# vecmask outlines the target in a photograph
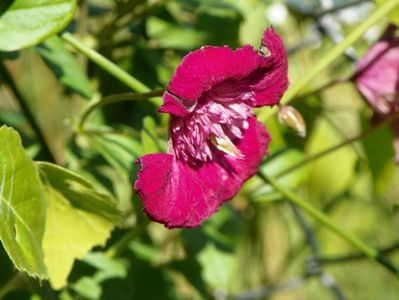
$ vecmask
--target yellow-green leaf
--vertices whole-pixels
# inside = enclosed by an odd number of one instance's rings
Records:
[[[47,163],[39,163],[40,170],[44,185],[45,198],[47,202],[47,217],[46,230],[44,235],[43,246],[50,282],[53,288],[60,289],[66,285],[68,276],[73,266],[75,259],[83,258],[84,255],[95,246],[103,246],[109,237],[111,232],[120,219],[120,214],[116,207],[116,203],[107,195],[96,191],[92,185],[85,179],[74,173],[58,166]]]
[[[43,252],[41,246],[45,225],[46,206],[43,200],[43,195],[42,188],[37,170],[35,166],[23,149],[20,138],[17,132],[11,128],[4,126],[0,128],[0,239],[4,247],[14,264],[19,270],[27,272],[29,275],[44,278],[47,276]]]

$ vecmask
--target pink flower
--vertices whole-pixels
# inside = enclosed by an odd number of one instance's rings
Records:
[[[365,55],[358,63],[356,67],[357,71],[354,78],[358,88],[364,97],[372,107],[377,114],[377,118],[380,119],[386,115],[390,115],[399,111],[399,37],[394,35],[397,27],[390,25],[379,41],[372,46]],[[393,126],[395,136],[396,160],[399,161],[399,121],[394,121]]]
[[[266,152],[270,137],[263,125],[256,121],[252,108],[277,104],[288,85],[287,72],[287,58],[283,43],[273,29],[266,29],[259,52],[254,50],[252,46],[246,45],[234,51],[227,47],[205,46],[186,55],[171,80],[163,96],[164,102],[159,111],[171,114],[170,127],[169,153],[160,153],[145,155],[138,160],[142,167],[134,187],[144,203],[144,210],[151,219],[164,224],[167,228],[182,227],[194,227],[199,225],[218,209],[220,205],[234,196],[248,178],[255,174],[257,168]]]
[[[399,103],[399,37],[395,36],[396,27],[391,24],[378,42],[374,44],[356,66],[357,70],[355,80],[358,88],[365,98],[376,111],[381,114],[388,114],[393,112],[398,109]]]

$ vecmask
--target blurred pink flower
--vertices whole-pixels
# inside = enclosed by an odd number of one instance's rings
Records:
[[[388,114],[398,109],[399,105],[399,37],[395,36],[396,27],[391,24],[379,41],[375,43],[358,63],[356,67],[357,70],[355,80],[358,88],[365,98],[376,111],[381,114]]]
[[[171,114],[170,127],[169,153],[148,154],[138,160],[142,167],[134,187],[144,203],[144,210],[151,219],[164,224],[168,228],[198,226],[218,209],[220,205],[234,196],[248,178],[255,174],[257,168],[266,152],[270,137],[263,125],[256,121],[252,108],[277,104],[288,85],[287,70],[287,58],[283,43],[273,29],[266,29],[259,52],[254,50],[252,46],[246,45],[234,51],[227,47],[205,46],[186,55],[173,76],[163,96],[164,102],[158,111]]]
[[[379,117],[378,118],[395,113],[399,111],[399,37],[394,34],[398,29],[394,25],[390,25],[379,41],[375,43],[358,63],[356,67],[357,70],[355,78],[354,78],[358,88],[364,97],[372,107]],[[399,121],[394,121],[393,126],[395,134],[395,145],[397,156],[397,161],[399,161]]]

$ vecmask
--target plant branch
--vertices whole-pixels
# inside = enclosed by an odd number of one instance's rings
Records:
[[[337,78],[333,80],[329,81],[325,83],[313,90],[312,91],[301,94],[295,97],[292,101],[300,101],[305,99],[313,95],[319,94],[319,93],[336,86],[336,85],[348,82],[350,81],[352,77],[351,76],[349,77],[343,77]]]
[[[137,138],[141,136],[140,132],[135,130],[132,127],[128,130],[123,129],[123,130],[114,129],[110,128],[98,129],[92,129],[82,128],[80,131],[81,134],[90,135],[112,135],[121,136],[132,137]]]
[[[331,291],[337,300],[345,300],[346,298],[340,288],[336,285],[335,280],[331,274],[325,273],[322,269],[320,261],[320,253],[319,246],[315,232],[311,226],[307,221],[300,208],[295,204],[290,202],[291,207],[299,225],[301,227],[306,239],[312,253],[311,258],[308,263],[308,272],[318,277],[322,284]]]
[[[251,300],[267,298],[268,297],[279,292],[285,292],[299,289],[305,285],[308,279],[312,278],[313,275],[309,274],[303,274],[305,275],[293,278],[281,283],[273,284],[265,286],[259,288],[246,291],[239,293],[230,297],[235,300]]]
[[[80,119],[78,126],[78,130],[83,130],[84,124],[87,119],[93,111],[99,107],[110,104],[119,102],[132,101],[148,99],[154,97],[161,96],[163,93],[163,91],[150,91],[152,92],[140,93],[128,93],[116,94],[102,98],[103,99],[93,101],[88,104],[85,108]]]
[[[133,90],[142,93],[151,91],[148,87],[115,64],[103,56],[99,53],[87,46],[69,32],[64,32],[61,36],[63,40],[73,46],[77,50],[85,55],[100,67],[118,79]]]
[[[374,260],[379,263],[395,275],[399,280],[399,270],[386,258],[378,250],[371,247],[356,236],[351,234],[344,231],[340,228],[332,221],[328,215],[314,207],[296,194],[291,191],[287,189],[279,183],[273,178],[260,172],[256,174],[267,183],[269,184],[277,191],[288,200],[296,205],[302,209],[319,222],[326,227],[356,248],[364,255]]]
[[[382,121],[371,127],[367,130],[356,136],[346,140],[338,144],[310,156],[298,163],[293,165],[278,173],[276,177],[280,178],[302,167],[315,160],[332,153],[344,147],[353,143],[364,139],[382,127],[393,122],[394,121],[399,118],[399,112],[391,115],[387,117]]]
[[[328,67],[339,57],[344,53],[346,49],[354,44],[358,40],[359,40],[368,29],[386,16],[392,10],[399,5],[399,0],[387,0],[373,12],[367,19],[352,30],[345,39],[331,50],[308,71],[288,89],[281,100],[281,104],[287,104],[290,102],[324,70]],[[271,109],[272,110],[262,109],[257,117],[263,122],[267,120],[272,115],[276,113],[278,108],[276,106]]]
[[[357,253],[353,254],[341,255],[334,256],[322,257],[321,256],[319,260],[321,264],[329,264],[347,262],[359,260],[366,258],[368,257],[363,254],[364,253]],[[399,242],[395,242],[395,243],[389,246],[384,248],[378,249],[379,253],[386,255],[399,250]]]

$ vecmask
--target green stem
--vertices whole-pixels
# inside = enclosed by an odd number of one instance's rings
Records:
[[[353,29],[345,39],[341,43],[336,46],[297,81],[288,89],[281,100],[281,104],[286,104],[292,101],[297,94],[305,88],[309,84],[325,69],[334,61],[343,54],[345,50],[352,45],[363,36],[363,35],[369,28],[388,15],[395,7],[399,5],[399,0],[389,0],[380,6],[363,22]],[[258,117],[261,121],[265,121],[278,110],[277,105],[271,110],[261,110]]]
[[[319,152],[314,154],[299,162],[283,170],[275,176],[279,178],[284,176],[302,167],[315,160],[332,153],[340,149],[345,146],[364,139],[369,136],[380,128],[386,125],[391,123],[399,117],[399,112],[386,118],[382,121],[371,127],[367,130],[356,136],[346,140],[325,150]]]
[[[18,271],[16,271],[13,275],[0,289],[0,300],[10,292],[19,289],[26,289],[28,288],[25,275],[22,273]]]
[[[142,93],[150,91],[148,87],[138,80],[123,70],[118,66],[94,50],[85,45],[70,33],[65,31],[61,36],[66,42],[70,44],[76,49],[85,55],[95,63],[102,68],[125,84],[133,90]]]
[[[273,177],[267,176],[260,172],[258,172],[258,176],[271,186],[288,200],[301,208],[311,216],[321,223],[323,225],[355,247],[362,253],[366,256],[378,262],[399,278],[399,270],[389,261],[377,250],[371,247],[367,244],[357,237],[351,234],[344,231],[335,224],[330,218],[330,217],[307,202],[300,197],[277,182]]]
[[[138,138],[141,136],[140,132],[132,128],[129,128],[129,130],[123,129],[124,130],[119,130],[110,128],[102,129],[92,129],[82,128],[80,132],[81,134],[90,135],[98,135],[102,136],[105,135],[124,136],[129,137]]]
[[[122,254],[128,247],[132,240],[141,235],[145,230],[147,225],[148,225],[148,221],[145,221],[144,223],[132,229],[131,229],[127,232],[118,240],[106,251],[106,255],[111,258],[116,257]]]
[[[163,95],[163,91],[152,91],[145,93],[125,93],[112,95],[101,99],[90,102],[85,108],[79,121],[78,128],[80,131],[83,130],[84,124],[87,119],[92,112],[99,107],[110,104],[119,102],[141,100],[147,99]]]
[[[303,100],[309,97],[309,96],[316,95],[320,93],[336,86],[337,85],[345,83],[350,82],[351,78],[352,77],[343,77],[341,78],[337,78],[333,80],[323,84],[319,87],[318,87],[313,90],[312,91],[301,94],[295,97],[293,100],[298,101]]]

